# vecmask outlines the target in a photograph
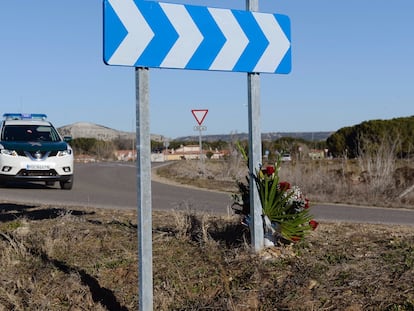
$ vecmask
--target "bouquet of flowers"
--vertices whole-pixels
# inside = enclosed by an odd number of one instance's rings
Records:
[[[259,168],[253,175],[260,197],[262,207],[264,228],[265,235],[270,236],[274,242],[279,240],[290,241],[294,242],[303,239],[308,232],[317,228],[318,224],[309,213],[309,201],[303,194],[298,186],[292,186],[287,182],[280,182],[278,173],[280,169],[280,160],[273,165]],[[238,181],[240,194],[233,195],[233,208],[237,214],[241,214],[243,217],[242,223],[249,226],[250,220],[249,183],[249,177],[246,177],[247,184]],[[246,152],[243,149],[242,153],[247,160]]]

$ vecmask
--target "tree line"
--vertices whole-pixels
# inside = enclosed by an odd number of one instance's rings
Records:
[[[284,137],[271,141],[262,141],[262,149],[264,154],[271,160],[277,159],[278,155],[282,153],[290,153],[294,159],[305,158],[307,154],[313,150],[327,150],[329,155],[336,157],[345,157],[354,158],[366,152],[374,152],[384,144],[389,144],[393,147],[389,149],[399,158],[406,158],[414,155],[414,116],[408,117],[396,118],[389,120],[376,120],[366,121],[354,126],[344,127],[340,129],[331,135],[325,140],[321,141],[310,141],[300,138]],[[71,145],[76,154],[86,154],[96,156],[102,158],[112,159],[116,150],[130,150],[135,148],[135,142],[127,139],[123,139],[119,138],[114,140],[108,141],[99,140],[94,138],[77,138],[72,140]],[[168,146],[163,142],[151,140],[151,148],[153,152],[160,152],[166,148],[171,149],[177,149],[184,145],[198,145],[199,141],[185,141],[173,140],[168,143]],[[203,142],[203,150],[235,150],[234,146],[236,142],[219,141],[209,141]],[[237,142],[247,149],[248,142],[246,140]]]
[[[333,156],[338,157],[344,156],[352,158],[358,157],[361,153],[368,152],[375,152],[381,145],[386,144],[391,145],[395,156],[402,158],[412,157],[414,151],[414,116],[409,117],[396,118],[388,120],[376,120],[366,121],[354,126],[342,128],[327,138],[326,142],[327,148],[332,152]]]

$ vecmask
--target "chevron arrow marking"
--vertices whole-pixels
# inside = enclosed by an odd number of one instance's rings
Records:
[[[164,11],[171,21],[175,21],[173,25],[178,34],[178,39],[173,46],[162,63],[161,62],[161,67],[184,68],[200,44],[203,39],[203,37],[187,11],[184,5],[176,5],[164,3],[160,3],[160,4]]]
[[[273,15],[253,12],[253,14],[268,40],[269,44],[267,48],[264,52],[262,56],[254,69],[254,72],[260,72],[269,68],[273,68],[274,73],[282,60],[284,56],[290,47],[290,43],[277,21]]]
[[[124,25],[128,32],[128,33],[117,49],[108,61],[108,64],[116,64],[120,63],[124,64],[133,65],[138,57],[145,49],[149,42],[153,38],[154,34],[139,10],[132,0],[111,0],[111,5]]]
[[[255,66],[269,44],[269,42],[266,37],[261,30],[259,25],[256,20],[252,14],[241,14],[244,12],[238,11],[233,11],[234,15],[242,27],[247,37],[248,37],[249,43],[233,69],[235,71],[241,71],[252,72]]]
[[[139,67],[171,68],[249,72],[289,73],[291,65],[290,22],[288,16],[264,13],[214,8],[200,7],[188,5],[138,0],[104,0],[104,61],[109,65],[119,65]]]
[[[170,20],[158,2],[146,1],[141,0],[136,2],[139,9],[145,17],[149,25],[155,34],[155,35],[142,54],[135,62],[136,67],[159,67],[179,37],[178,33],[173,26]]]
[[[195,6],[190,6],[186,8],[190,14],[193,18],[198,28],[203,35],[203,40],[191,59],[187,65],[187,67],[192,68],[196,68],[204,70],[208,70],[219,52],[224,44],[226,39],[217,24],[214,20],[209,11],[207,7]]]
[[[248,44],[248,40],[246,36],[231,11],[223,9],[210,8],[209,10],[219,27],[223,31],[226,41],[216,58],[210,67],[210,70],[232,70],[234,66]]]

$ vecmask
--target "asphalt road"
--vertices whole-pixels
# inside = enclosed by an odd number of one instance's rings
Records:
[[[10,184],[0,189],[0,201],[6,202],[30,204],[46,204],[60,206],[86,206],[96,207],[133,209],[137,208],[136,169],[135,164],[121,163],[95,163],[93,164],[77,164],[75,168],[75,182],[72,191],[60,190],[59,186],[47,187],[42,184]],[[230,206],[232,202],[230,194],[199,190],[174,186],[152,181],[152,210],[187,209],[217,214],[225,214],[232,213]],[[311,211],[316,220],[353,222],[358,223],[377,223],[414,225],[414,210],[364,207],[326,204],[322,205],[313,205]]]

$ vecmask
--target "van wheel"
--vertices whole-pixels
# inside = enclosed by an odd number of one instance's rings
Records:
[[[73,176],[70,180],[66,181],[60,181],[60,185],[61,189],[66,190],[71,190],[73,186]]]

